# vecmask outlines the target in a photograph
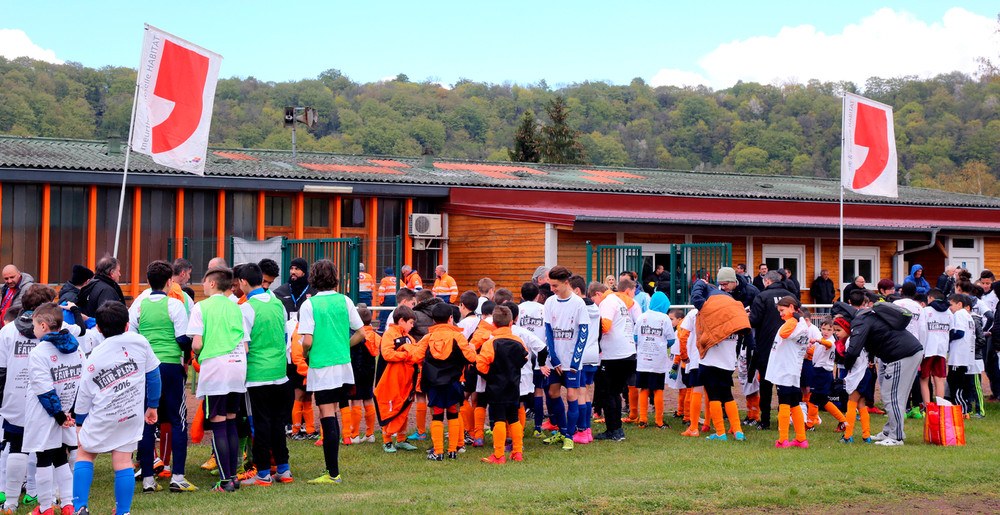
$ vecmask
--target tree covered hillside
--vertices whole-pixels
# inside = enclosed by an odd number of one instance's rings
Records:
[[[651,87],[639,78],[624,86],[589,81],[553,89],[543,82],[534,85],[490,84],[461,80],[449,90],[433,83],[417,83],[400,74],[394,81],[360,84],[333,68],[314,79],[278,83],[249,78],[225,78],[218,83],[211,135],[212,145],[240,148],[291,148],[291,131],[281,126],[284,105],[310,106],[318,109],[320,122],[316,130],[300,130],[297,141],[300,149],[345,153],[419,155],[425,145],[442,157],[481,160],[508,160],[515,149],[515,135],[526,111],[536,112],[538,129],[552,125],[545,109],[557,95],[564,97],[568,123],[582,147],[584,162],[595,165],[689,169],[826,177],[839,175],[841,104],[839,94],[848,90],[894,106],[901,183],[983,194],[1000,194],[1000,78],[996,74],[977,79],[957,72],[932,78],[869,79],[863,86],[848,82],[775,85],[740,83],[717,92],[707,88]],[[88,68],[76,63],[57,65],[26,59],[0,60],[0,133],[27,136],[103,138],[111,131],[127,134],[136,70],[121,67]]]

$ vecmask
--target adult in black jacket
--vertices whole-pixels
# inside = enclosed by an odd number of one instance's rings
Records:
[[[938,279],[936,284],[936,288],[942,291],[946,297],[954,293],[955,283],[954,275],[955,267],[951,265],[948,265],[945,270]]]
[[[829,271],[824,268],[821,273],[813,282],[810,289],[811,297],[813,302],[819,304],[831,304],[836,296],[836,289],[834,283],[829,277]]]
[[[763,279],[765,287],[752,303],[749,317],[751,325],[755,332],[753,349],[748,350],[748,377],[753,377],[754,372],[759,372],[760,392],[760,423],[758,427],[765,430],[770,429],[770,416],[773,387],[772,383],[764,379],[772,345],[775,337],[783,322],[777,308],[778,301],[785,296],[793,296],[782,284],[781,275],[776,271],[769,271]]]
[[[758,275],[754,276],[752,283],[759,291],[764,291],[765,287],[763,280],[766,275],[768,271],[767,265],[762,263],[758,266],[759,271]]]
[[[852,321],[849,343],[842,358],[845,365],[849,370],[863,349],[883,363],[879,375],[879,385],[887,421],[881,433],[872,436],[873,440],[878,440],[883,445],[902,445],[905,435],[903,424],[905,404],[923,356],[923,346],[906,328],[912,315],[900,307],[890,303],[879,302],[872,309],[859,312]]]
[[[89,317],[95,317],[98,308],[106,302],[113,301],[125,303],[125,297],[117,282],[121,275],[119,262],[116,258],[108,256],[101,259],[97,264],[94,278],[79,291],[78,303],[83,313]]]
[[[419,341],[428,332],[429,328],[435,324],[432,314],[434,306],[445,301],[435,296],[431,290],[423,289],[416,293],[417,305],[413,308],[415,315],[415,322],[413,327],[409,333],[415,340]]]
[[[854,279],[852,283],[844,287],[843,293],[840,300],[846,302],[850,297],[851,292],[857,290],[868,291],[865,285],[866,281],[863,276],[857,275]]]
[[[792,274],[792,270],[787,268],[783,269],[785,279],[786,289],[787,289],[794,294],[796,298],[801,299],[801,288],[800,284],[796,278]]]
[[[717,275],[717,282],[720,288],[728,293],[734,298],[742,303],[746,307],[750,307],[760,292],[758,289],[748,282],[744,276],[738,273],[734,269],[727,267],[721,267]]]
[[[273,293],[283,304],[287,313],[297,312],[306,299],[318,292],[309,285],[308,278],[309,266],[305,259],[301,258],[296,258],[291,261],[289,268],[289,282],[281,285],[275,289]]]

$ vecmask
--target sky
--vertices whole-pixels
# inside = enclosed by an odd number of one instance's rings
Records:
[[[649,1],[510,1],[499,3],[464,1],[419,2],[390,0],[363,2],[319,1],[186,1],[0,1],[0,57],[27,56],[52,62],[77,62],[89,67],[137,67],[145,22],[224,55],[220,77],[248,77],[277,82],[314,78],[327,69],[337,69],[356,82],[367,83],[406,74],[411,80],[439,82],[446,87],[463,78],[481,82],[531,84],[545,80],[550,87],[594,80],[626,85],[638,76],[651,85],[729,87],[738,81],[777,84],[792,82],[850,80],[861,86],[869,76],[892,77],[911,75],[923,78],[954,71],[975,73],[979,56],[1000,60],[1000,38],[997,19],[1000,5],[996,0],[953,3],[934,1],[879,2],[725,1],[703,2]]]

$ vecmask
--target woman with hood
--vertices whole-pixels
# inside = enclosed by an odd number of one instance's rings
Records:
[[[923,276],[924,274],[922,265],[916,264],[911,267],[911,273],[904,279],[904,283],[915,283],[917,290],[917,294],[925,294],[930,290],[930,286],[927,280]]]
[[[667,315],[671,304],[664,292],[655,292],[650,301],[649,310],[640,315],[634,327],[634,333],[637,339],[637,361],[636,384],[639,389],[638,402],[639,428],[646,427],[648,419],[648,401],[652,391],[656,427],[662,429],[670,427],[663,420],[664,403],[663,392],[666,376],[671,364],[669,349],[677,339],[670,319]]]

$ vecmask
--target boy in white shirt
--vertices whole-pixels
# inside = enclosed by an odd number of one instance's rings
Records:
[[[588,290],[592,299],[599,302],[602,337],[600,344],[600,359],[607,383],[607,389],[602,407],[605,411],[607,431],[594,438],[617,441],[623,441],[626,437],[618,415],[621,411],[621,393],[636,372],[636,343],[634,331],[635,323],[640,313],[639,306],[631,299],[635,284],[628,278],[621,280],[618,285],[620,291],[614,292],[608,291],[605,285],[592,283]],[[638,391],[636,391],[636,400],[633,404],[637,410],[638,400]],[[634,420],[638,421],[638,412]]]
[[[521,302],[518,307],[519,311],[516,325],[530,332],[544,343],[545,335],[543,305],[537,302],[538,288],[534,282],[527,282],[522,285],[521,292]],[[544,412],[545,380],[540,371],[541,362],[535,355],[532,360],[533,364],[533,380],[534,392],[532,400],[532,409],[534,420],[534,437],[542,437],[541,428],[543,422]]]
[[[671,364],[669,348],[677,341],[671,321],[667,313],[671,304],[663,292],[655,292],[649,302],[649,310],[640,315],[634,330],[637,341],[636,357],[637,361],[636,384],[640,388],[638,408],[639,427],[647,427],[648,410],[647,405],[651,391],[653,396],[655,426],[660,429],[670,428],[663,420],[663,392],[666,380],[666,374]]]
[[[921,341],[924,347],[924,355],[920,368],[919,376],[921,393],[924,410],[931,400],[931,382],[933,380],[934,394],[942,397],[945,391],[946,378],[948,374],[947,359],[953,329],[955,328],[955,318],[943,293],[936,288],[932,288],[927,294],[929,303],[923,310],[922,322],[925,326],[925,339]]]
[[[231,270],[224,268],[209,269],[203,279],[202,286],[207,298],[196,304],[191,312],[187,333],[193,338],[192,351],[201,364],[196,394],[199,399],[204,399],[206,416],[213,434],[213,446],[219,467],[220,480],[212,490],[220,492],[234,492],[238,487],[236,468],[239,462],[239,438],[236,425],[236,416],[246,391],[246,344],[248,337],[240,307],[226,296],[232,286],[233,274]]]
[[[115,471],[114,488],[117,513],[129,513],[135,485],[131,457],[142,435],[144,424],[156,424],[160,393],[159,362],[146,339],[137,334],[126,332],[129,316],[124,304],[109,301],[100,307],[95,315],[97,326],[105,340],[98,345],[84,363],[75,407],[79,446],[77,459],[73,473],[73,494],[76,513],[89,515],[89,494],[94,472],[94,461],[98,454],[111,452],[112,467]]]
[[[953,339],[950,343],[947,364],[950,368],[947,379],[948,386],[954,401],[962,407],[963,413],[967,415],[971,413],[974,401],[975,389],[972,378],[968,373],[969,368],[974,365],[975,357],[975,342],[976,338],[975,325],[971,315],[972,302],[968,296],[957,292],[948,298],[950,309],[954,316]]]

